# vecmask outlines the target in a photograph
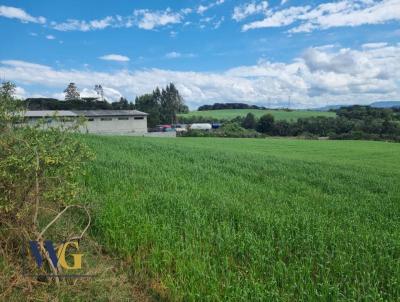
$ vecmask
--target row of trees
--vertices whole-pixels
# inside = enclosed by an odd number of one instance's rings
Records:
[[[148,127],[153,127],[159,124],[173,124],[177,122],[177,113],[187,113],[189,110],[185,104],[183,99],[178,90],[172,82],[164,88],[160,90],[158,87],[150,94],[146,94],[135,98],[135,109],[145,112],[149,114],[148,119]]]
[[[119,101],[110,103],[104,98],[104,92],[101,85],[95,85],[95,90],[100,97],[85,97],[81,98],[75,83],[70,83],[65,90],[65,101],[61,101],[53,98],[29,98],[24,101],[26,107],[30,110],[119,110],[131,110],[136,109],[145,112],[149,114],[148,121],[148,126],[153,127],[159,124],[167,124],[176,123],[178,113],[185,113],[189,111],[188,107],[185,104],[183,99],[175,85],[171,83],[161,90],[157,87],[152,93],[136,97],[135,104],[130,102],[125,98],[121,97]]]
[[[316,137],[328,137],[334,139],[362,139],[385,140],[400,141],[400,109],[390,109],[372,108],[368,106],[357,106],[359,105],[337,109],[337,117],[317,117],[301,118],[296,121],[277,120],[270,114],[263,115],[258,120],[253,113],[249,113],[244,117],[239,116],[229,121],[221,121],[230,127],[224,127],[219,131],[204,135],[211,136],[255,137],[257,137],[254,132],[259,134],[273,136],[293,136]],[[191,122],[212,122],[202,117],[196,117],[197,120]],[[199,134],[189,132],[187,135],[199,136]]]
[[[101,101],[96,98],[90,97],[86,98],[74,99],[62,101],[52,98],[27,98],[24,102],[27,109],[32,110],[122,110],[130,110],[134,109],[134,104],[129,102],[126,98],[121,97],[119,101],[110,103],[105,100]]]
[[[198,111],[213,110],[232,109],[266,109],[266,107],[254,105],[250,105],[243,103],[215,103],[212,105],[203,105],[198,108]]]
[[[263,116],[257,120],[253,114],[249,113],[245,118],[237,120],[243,128],[249,129],[253,129],[261,133],[276,136],[295,136],[306,135],[335,138],[338,139],[381,139],[400,140],[400,109],[388,109],[372,108],[368,106],[352,106],[343,108],[337,110],[337,117],[317,117],[301,118],[294,122],[282,120],[275,121],[274,117],[269,114]]]

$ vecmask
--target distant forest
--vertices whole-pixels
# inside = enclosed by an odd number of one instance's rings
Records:
[[[250,105],[243,103],[215,103],[212,105],[203,105],[198,108],[198,111],[214,110],[233,109],[267,109],[266,107],[254,105]]]
[[[123,110],[121,109],[128,110],[134,109],[134,104],[128,102],[125,98],[121,98],[118,102],[114,102],[110,103],[104,100],[104,101],[97,100],[97,98],[85,98],[65,100],[60,100],[52,98],[27,98],[24,102],[28,110]]]
[[[205,117],[197,116],[186,118],[184,122],[189,123],[210,122],[214,123],[218,122],[223,126],[215,131],[208,132],[190,131],[183,135],[190,136],[207,136],[230,137],[254,137],[277,136],[315,138],[322,137],[333,139],[358,139],[377,140],[400,141],[400,108],[375,108],[368,106],[363,106],[355,105],[353,106],[343,107],[336,110],[336,117],[326,117],[320,116],[304,118],[300,118],[296,121],[275,120],[271,114],[266,114],[257,119],[253,113],[249,113],[244,117],[239,116],[228,121]]]

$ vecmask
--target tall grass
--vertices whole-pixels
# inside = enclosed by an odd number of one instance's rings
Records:
[[[82,180],[87,187],[91,198],[99,200],[94,224],[96,237],[111,251],[130,260],[129,271],[149,283],[154,293],[169,300],[241,301],[344,300],[395,300],[400,296],[400,151],[400,145],[379,142],[325,141],[304,141],[277,139],[255,140],[200,138],[168,139],[90,136],[82,138],[97,152],[97,160],[90,165],[88,175]]]

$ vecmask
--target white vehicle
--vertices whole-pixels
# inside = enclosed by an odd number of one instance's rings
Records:
[[[212,129],[212,125],[208,123],[195,123],[190,126],[190,130],[208,130]]]

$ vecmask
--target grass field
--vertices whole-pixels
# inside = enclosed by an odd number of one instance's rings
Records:
[[[185,114],[181,114],[178,116],[187,117],[198,116],[209,117],[219,119],[232,119],[238,116],[246,116],[250,112],[254,114],[258,118],[265,114],[271,114],[278,120],[290,120],[294,121],[299,118],[303,118],[315,116],[319,116],[334,117],[336,114],[333,112],[307,111],[303,110],[286,111],[284,110],[268,110],[246,109],[227,109],[225,110],[219,110],[199,111],[195,111]]]
[[[96,151],[97,159],[89,165],[89,172],[83,180],[90,200],[96,200],[93,234],[110,252],[128,260],[130,273],[145,284],[154,295],[167,300],[195,301],[338,301],[361,300],[370,301],[397,300],[400,292],[400,144],[356,141],[315,141],[280,139],[237,139],[191,138],[170,139],[86,136],[82,138]]]

